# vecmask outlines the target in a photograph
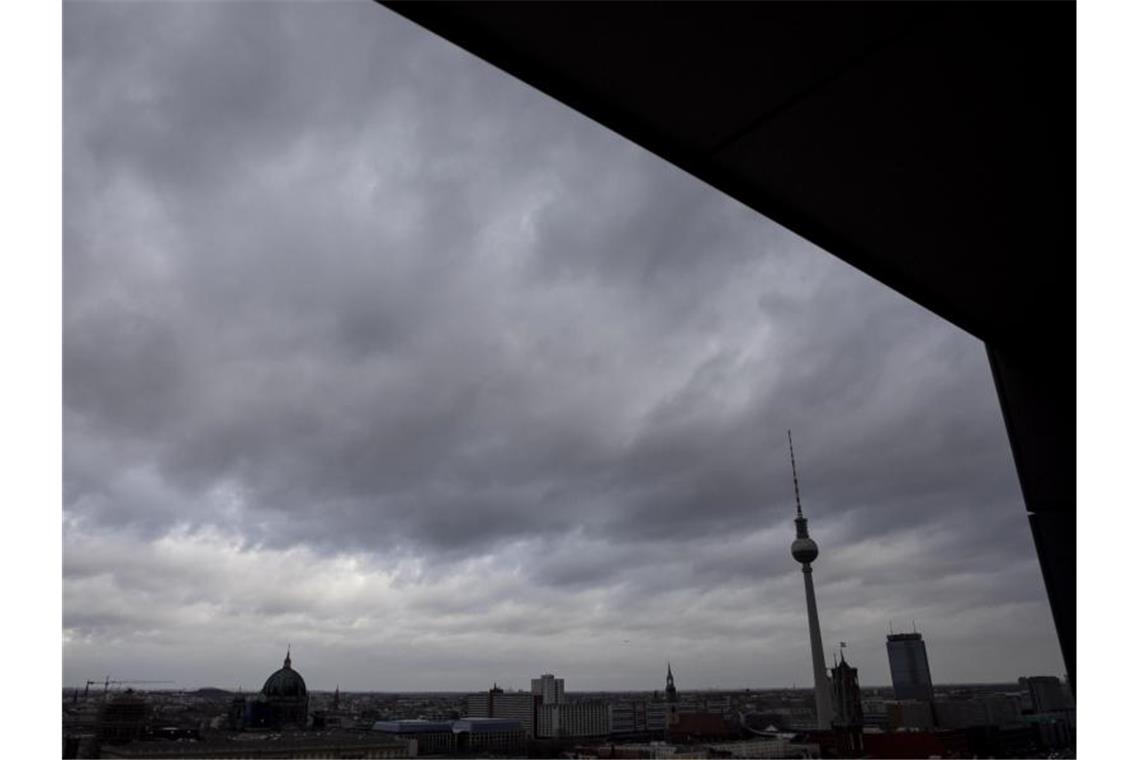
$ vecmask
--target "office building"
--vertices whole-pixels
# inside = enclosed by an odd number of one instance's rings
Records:
[[[666,703],[656,702],[624,702],[611,705],[610,713],[611,733],[618,734],[658,733],[663,734],[668,724],[670,705]]]
[[[496,754],[513,753],[521,751],[525,745],[527,734],[520,721],[502,718],[482,718],[470,717],[452,722],[452,729],[456,737],[456,751],[462,755],[481,753],[492,753]]]
[[[538,706],[536,735],[540,738],[607,736],[611,731],[611,719],[610,706],[603,702],[578,702],[571,704],[543,704]]]
[[[537,697],[541,697],[542,704],[548,705],[557,704],[561,704],[565,702],[564,693],[564,679],[556,678],[551,674],[543,674],[540,678],[531,680],[531,693]]]
[[[933,702],[933,687],[925,644],[920,633],[916,632],[887,635],[887,650],[892,683],[896,700],[923,700],[929,702]]]
[[[533,738],[535,734],[536,720],[536,706],[540,703],[535,695],[527,692],[505,692],[495,684],[489,691],[466,696],[465,702],[467,716],[482,719],[497,718],[519,720],[527,738]]]

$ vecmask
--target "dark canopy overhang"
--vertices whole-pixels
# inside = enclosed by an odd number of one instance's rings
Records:
[[[983,340],[988,352],[1064,657],[1075,689],[1075,502],[1075,226],[1076,6],[1072,2],[966,3],[539,3],[385,2],[386,6],[598,121],[771,218]]]

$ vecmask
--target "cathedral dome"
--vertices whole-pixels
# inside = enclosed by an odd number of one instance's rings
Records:
[[[287,652],[283,667],[269,676],[264,685],[262,691],[263,695],[270,698],[307,698],[307,689],[303,677],[296,671],[292,669],[290,656]]]

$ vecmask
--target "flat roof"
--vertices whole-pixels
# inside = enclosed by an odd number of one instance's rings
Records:
[[[456,733],[464,732],[477,733],[500,731],[506,731],[523,730],[523,725],[521,721],[516,719],[496,718],[465,717],[452,723],[452,731]]]
[[[452,732],[452,721],[432,721],[420,719],[408,719],[406,720],[376,721],[373,725],[371,730],[387,733],[415,733]]]

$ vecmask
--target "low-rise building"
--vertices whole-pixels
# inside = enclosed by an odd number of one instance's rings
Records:
[[[482,752],[504,753],[519,752],[525,747],[527,736],[521,721],[512,719],[467,717],[453,722],[452,730],[456,735],[456,749],[461,755]]]
[[[783,738],[773,738],[771,739],[755,740],[709,744],[704,745],[711,757],[752,758],[806,758],[819,757],[819,745],[799,743]]]
[[[885,702],[888,728],[894,729],[903,728],[930,729],[934,726],[931,703],[924,700],[897,700]]]
[[[200,758],[206,760],[248,758],[284,758],[288,760],[304,758],[407,758],[412,756],[409,742],[380,736],[355,736],[343,734],[306,734],[248,734],[231,737],[220,737],[199,741],[138,741],[123,745],[103,747],[100,757],[107,758],[163,760],[167,758]]]
[[[453,729],[453,721],[434,721],[414,719],[410,720],[376,721],[371,729],[376,733],[396,739],[415,741],[416,756],[423,756],[455,753],[457,746],[457,736]]]

